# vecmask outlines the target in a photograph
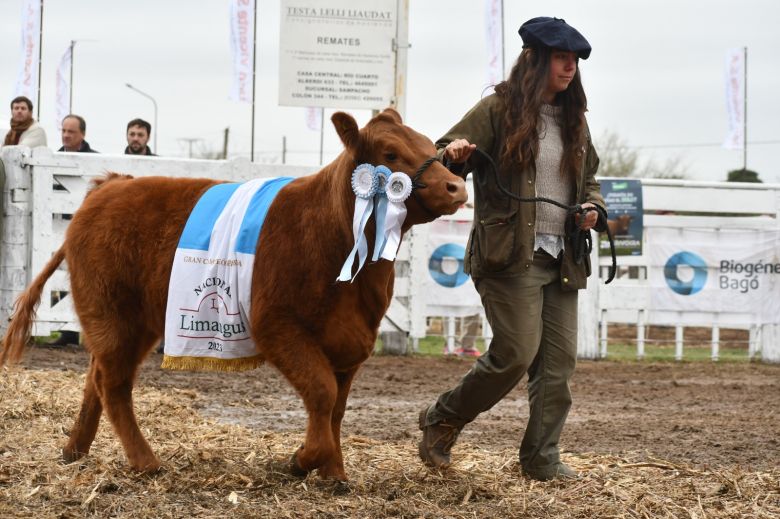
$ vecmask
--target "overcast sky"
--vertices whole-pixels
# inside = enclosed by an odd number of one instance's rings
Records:
[[[679,158],[691,179],[724,180],[728,170],[742,167],[742,152],[720,148],[727,126],[724,86],[724,60],[728,48],[748,46],[748,168],[756,170],[766,182],[780,182],[780,30],[780,3],[776,0],[543,0],[523,1],[505,0],[506,70],[510,68],[522,45],[516,31],[522,22],[534,16],[560,16],[584,34],[594,48],[591,57],[580,65],[589,104],[588,119],[594,138],[611,131],[640,152],[642,158],[660,164]],[[231,73],[227,0],[136,0],[129,2],[98,0],[45,0],[41,116],[52,149],[61,145],[56,128],[54,104],[56,67],[70,40],[77,40],[74,64],[74,111],[88,120],[87,141],[103,153],[122,153],[126,121],[136,117],[153,120],[152,103],[124,86],[128,82],[152,95],[159,104],[159,153],[168,156],[187,156],[186,138],[203,139],[197,146],[221,150],[223,128],[230,126],[230,155],[250,153],[250,106],[228,101]],[[486,86],[483,0],[410,0],[410,40],[406,123],[435,140],[462,116],[481,96]],[[258,76],[255,150],[260,160],[279,163],[283,136],[287,136],[288,162],[316,165],[319,154],[319,133],[306,128],[303,108],[278,107],[279,0],[258,0]],[[0,0],[0,98],[6,111],[0,120],[0,128],[7,128],[20,54],[20,0]],[[330,161],[340,150],[339,141],[329,125],[325,137],[325,159]],[[368,111],[350,110],[362,125],[369,117]]]

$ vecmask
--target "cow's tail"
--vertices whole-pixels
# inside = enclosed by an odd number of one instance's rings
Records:
[[[22,355],[24,349],[31,339],[31,328],[41,297],[45,283],[52,275],[65,258],[64,247],[60,247],[30,285],[18,298],[15,303],[15,310],[2,344],[2,351],[0,351],[0,366],[9,363],[18,362]]]

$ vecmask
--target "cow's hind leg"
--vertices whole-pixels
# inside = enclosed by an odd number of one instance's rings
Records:
[[[153,452],[138,426],[133,408],[132,393],[135,376],[139,365],[156,339],[156,335],[136,329],[133,334],[128,330],[123,330],[114,337],[106,338],[98,350],[93,352],[93,362],[98,363],[95,382],[104,410],[121,442],[129,463],[133,469],[145,472],[153,472],[159,469],[160,462]]]
[[[341,424],[345,413],[347,398],[351,387],[352,381],[358,369],[354,369],[347,372],[336,373],[336,377],[338,390],[335,404],[331,419],[331,427],[336,451],[331,460],[319,469],[319,474],[324,478],[346,481],[347,477],[344,469],[343,456],[341,445]]]
[[[70,432],[70,439],[62,450],[63,459],[67,462],[71,462],[81,458],[88,453],[96,433],[102,412],[102,406],[95,382],[97,365],[92,358],[86,380],[83,398],[80,410],[75,422]]]
[[[308,423],[304,444],[296,451],[291,461],[291,471],[296,475],[302,477],[314,470],[332,462],[336,449],[331,424],[332,416],[338,393],[337,381],[329,361],[316,346],[302,344],[298,342],[293,354],[285,344],[287,355],[279,356],[271,355],[267,358],[284,375],[297,391],[301,397],[308,414]]]

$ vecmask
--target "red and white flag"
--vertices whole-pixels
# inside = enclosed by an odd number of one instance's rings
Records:
[[[70,112],[70,98],[71,92],[70,75],[72,64],[72,45],[69,45],[62,57],[56,73],[56,86],[55,115],[57,128],[61,130],[62,121]]]
[[[254,48],[254,9],[253,0],[231,0],[230,7],[230,38],[233,67],[233,79],[229,98],[234,101],[252,103],[252,83]]]
[[[485,30],[487,53],[487,81],[489,85],[496,85],[504,79],[503,48],[503,23],[502,0],[485,0]]]
[[[42,0],[22,0],[22,14],[21,18],[22,30],[21,34],[22,44],[21,48],[22,52],[15,90],[15,96],[25,96],[32,100],[36,100],[39,81],[38,72],[40,53],[41,9]]]
[[[727,149],[743,149],[744,145],[745,105],[745,95],[746,91],[745,78],[745,48],[735,48],[729,50],[726,57],[725,79],[726,83],[726,101],[728,121],[728,132],[722,146]]]

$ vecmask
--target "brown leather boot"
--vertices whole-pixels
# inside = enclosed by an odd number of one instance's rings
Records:
[[[420,412],[419,417],[419,427],[423,434],[422,440],[418,444],[420,457],[425,464],[433,468],[446,468],[451,464],[450,457],[450,452],[463,426],[449,423],[445,421],[430,425],[425,425],[425,421],[428,409],[428,407]]]

